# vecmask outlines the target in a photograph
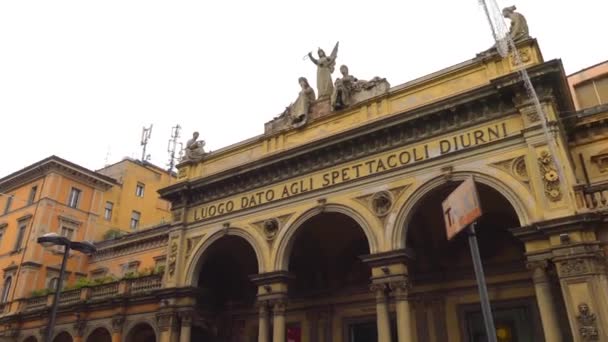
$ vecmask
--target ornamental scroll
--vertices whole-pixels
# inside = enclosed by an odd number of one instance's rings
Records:
[[[556,202],[562,199],[562,195],[559,174],[558,174],[556,165],[550,153],[546,151],[542,151],[538,159],[539,167],[546,195],[551,202]]]

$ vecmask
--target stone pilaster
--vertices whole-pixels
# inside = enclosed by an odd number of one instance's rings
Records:
[[[259,320],[258,331],[258,342],[270,342],[269,339],[270,318],[269,317],[269,303],[266,301],[258,301],[258,311],[259,315],[258,320]]]
[[[386,283],[372,283],[370,286],[370,290],[375,294],[376,300],[377,329],[378,335],[378,342],[391,342],[391,330],[389,313],[388,302],[388,296],[387,296],[389,288]]]
[[[397,319],[397,324],[398,342],[410,342],[414,341],[412,321],[410,304],[408,299],[408,295],[410,287],[410,282],[406,276],[402,280],[394,281],[389,285],[395,298],[395,303]]]
[[[271,303],[273,310],[273,342],[284,342],[286,339],[286,325],[285,314],[287,302],[286,298],[278,298],[271,301]]]

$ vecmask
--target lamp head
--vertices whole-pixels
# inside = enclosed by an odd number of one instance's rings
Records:
[[[56,233],[48,233],[38,238],[38,243],[45,247],[50,247],[56,245],[58,245],[59,238],[60,236]]]

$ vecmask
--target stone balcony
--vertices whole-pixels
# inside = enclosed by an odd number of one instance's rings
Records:
[[[59,301],[59,306],[64,307],[79,304],[87,304],[107,301],[112,299],[146,295],[162,288],[162,275],[159,274],[130,279],[124,279],[119,281],[71,290],[63,291],[60,296]],[[46,295],[26,298],[17,301],[19,305],[13,305],[13,313],[22,312],[31,312],[50,308],[52,306],[54,294],[50,293]],[[9,314],[7,311],[11,306],[8,302],[5,306],[4,313]]]
[[[608,182],[604,182],[606,183],[602,183],[591,185],[580,185],[575,188],[575,193],[577,205],[579,209],[586,211],[595,211],[608,210]]]

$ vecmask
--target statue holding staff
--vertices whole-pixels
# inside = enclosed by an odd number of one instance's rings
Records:
[[[318,59],[316,59],[312,56],[312,52],[309,52],[308,56],[313,63],[317,66],[317,87],[318,99],[320,100],[329,98],[333,92],[333,83],[331,75],[333,73],[337,56],[339,42],[337,42],[329,57],[325,54],[324,50],[318,48]]]

